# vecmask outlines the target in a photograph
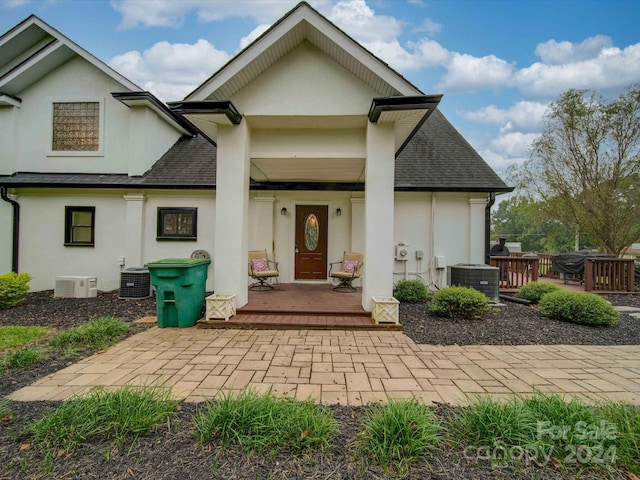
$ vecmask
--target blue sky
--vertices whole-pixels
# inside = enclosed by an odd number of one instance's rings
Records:
[[[424,92],[445,94],[439,108],[494,169],[503,176],[507,166],[517,165],[527,158],[529,145],[540,131],[542,117],[549,102],[570,88],[594,89],[606,96],[614,96],[631,83],[640,82],[640,1],[632,0],[334,0],[310,0],[310,4],[371,51],[395,68]],[[0,32],[5,32],[31,14],[36,15],[137,84],[166,101],[181,99],[295,4],[293,0],[0,0]]]

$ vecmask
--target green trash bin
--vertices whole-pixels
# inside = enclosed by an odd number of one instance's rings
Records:
[[[210,259],[186,258],[169,258],[148,263],[144,266],[149,270],[151,282],[156,289],[156,305],[158,324],[159,328],[172,327],[190,327],[195,325],[201,314],[205,301],[205,294],[208,264],[212,263]]]

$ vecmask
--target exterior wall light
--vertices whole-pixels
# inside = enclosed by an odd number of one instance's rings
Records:
[[[342,213],[341,208],[337,208],[336,210],[336,214],[337,216],[341,216]]]
[[[287,212],[287,211],[286,207],[282,207],[280,211],[280,213],[282,216],[286,216]]]

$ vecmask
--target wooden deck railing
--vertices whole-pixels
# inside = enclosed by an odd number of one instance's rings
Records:
[[[539,264],[539,257],[513,256],[505,257],[499,256],[490,256],[490,265],[499,268],[499,285],[500,291],[514,291],[522,285],[538,280]]]
[[[584,273],[580,278],[584,280],[584,289],[588,292],[606,293],[635,292],[635,260],[626,258],[585,258]],[[500,290],[504,292],[510,292],[527,283],[538,280],[539,276],[559,278],[559,274],[552,269],[552,254],[536,254],[537,258],[527,257],[525,253],[517,252],[508,257],[490,257],[492,266],[500,268],[499,284]]]
[[[634,292],[635,286],[635,260],[622,258],[609,259],[605,258],[585,258],[584,279],[585,291],[590,292],[606,293],[617,292]]]
[[[553,254],[540,253],[536,255],[538,255],[539,259],[539,275],[548,277],[553,278],[559,278],[559,274],[552,269],[552,260]]]

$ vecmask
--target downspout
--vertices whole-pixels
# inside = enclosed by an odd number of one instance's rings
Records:
[[[491,215],[490,211],[496,200],[495,196],[495,192],[490,192],[489,196],[489,200],[485,208],[485,264],[490,265],[490,229]]]
[[[0,197],[6,202],[10,203],[13,208],[13,225],[12,234],[13,238],[12,251],[12,271],[18,274],[18,263],[19,241],[20,210],[20,205],[16,201],[9,198],[7,194],[7,187],[3,186],[0,189]]]

